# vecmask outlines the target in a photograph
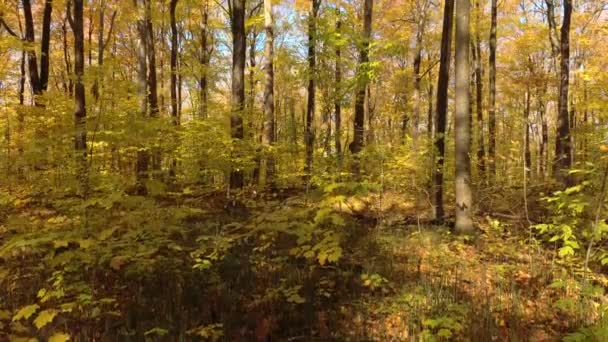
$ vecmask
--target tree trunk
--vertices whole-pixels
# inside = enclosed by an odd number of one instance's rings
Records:
[[[353,164],[353,172],[358,174],[360,166],[356,155],[362,150],[364,143],[365,102],[366,92],[369,82],[368,70],[369,68],[369,50],[371,34],[371,30],[373,7],[373,0],[364,0],[363,17],[363,39],[360,45],[357,76],[356,84],[355,105],[354,111],[353,140],[349,147],[350,151],[355,157]]]
[[[201,53],[199,62],[201,67],[199,82],[199,116],[202,118],[206,118],[208,114],[208,68],[209,64],[208,29],[208,0],[205,0],[202,12],[201,43]]]
[[[335,83],[335,101],[334,105],[335,117],[335,131],[334,129],[336,156],[338,164],[339,166],[341,164],[342,156],[341,131],[341,124],[342,120],[341,111],[342,94],[341,83],[342,74],[341,65],[341,47],[339,42],[336,47],[335,56],[335,73],[334,77]],[[337,13],[338,17],[336,23],[336,35],[340,36],[342,31],[341,26],[341,13],[338,7]]]
[[[171,37],[170,67],[171,71],[170,82],[171,110],[171,114],[173,121],[174,125],[179,125],[180,120],[180,116],[178,111],[177,96],[177,70],[178,48],[178,35],[176,19],[176,9],[178,0],[171,0],[170,5],[170,15]]]
[[[527,177],[525,178],[530,179],[531,169],[531,162],[530,139],[530,125],[529,121],[531,102],[531,97],[530,88],[528,84],[525,95],[524,116],[524,167]]]
[[[497,39],[497,0],[492,0],[491,7],[491,24],[489,44],[489,90],[488,133],[489,137],[488,154],[488,162],[490,177],[494,180],[496,176],[496,107],[496,61]]]
[[[68,94],[69,98],[73,96],[73,79],[71,74],[72,70],[72,66],[70,60],[67,37],[67,23],[66,25],[67,18],[65,18],[62,27],[62,32],[63,54],[66,71],[66,80],[64,86],[64,91]]]
[[[434,143],[436,156],[434,166],[432,169],[433,186],[432,193],[433,210],[432,215],[435,220],[440,223],[444,221],[443,192],[444,164],[445,160],[445,137],[447,122],[448,90],[451,54],[451,42],[454,12],[454,0],[445,0],[440,57],[440,64],[438,78],[435,129],[435,139]]]
[[[571,0],[564,0],[564,15],[561,29],[560,44],[560,76],[558,106],[558,110],[555,153],[554,168],[554,175],[565,185],[570,185],[571,178],[568,174],[568,170],[572,165],[570,139],[570,130],[568,106],[569,78],[570,46],[569,48],[570,38],[570,29],[572,10]]]
[[[469,20],[470,10],[469,0],[456,0],[456,33],[455,56],[455,83],[456,87],[455,96],[455,184],[456,210],[456,219],[455,230],[459,233],[471,233],[474,229],[472,218],[472,196],[470,180],[470,160],[471,122],[469,114],[470,96],[469,92],[470,80],[469,50],[470,42]]]
[[[245,90],[244,75],[246,55],[245,11],[245,0],[232,0],[231,13],[231,26],[233,50],[232,63],[232,81],[231,92],[232,110],[230,122],[231,130],[231,138],[241,140],[244,138],[243,121],[242,115],[245,103]],[[230,187],[233,189],[239,189],[243,187],[243,171],[237,168],[232,168],[230,178]]]
[[[156,58],[154,36],[154,30],[152,22],[152,13],[151,2],[154,0],[145,0],[145,21],[147,29],[147,40],[148,38],[147,47],[148,71],[148,102],[151,117],[158,117],[159,113],[157,84],[156,67]]]
[[[315,109],[315,80],[316,58],[316,24],[317,16],[320,5],[320,0],[312,0],[311,4],[311,8],[308,20],[308,65],[309,69],[308,84],[307,90],[308,94],[305,122],[305,140],[306,156],[305,171],[304,169],[306,183],[308,183],[312,174],[312,170],[314,146],[314,126],[313,128]]]
[[[273,23],[272,0],[264,0],[265,51],[264,49],[265,59],[265,63],[264,67],[265,75],[264,102],[264,122],[262,143],[268,148],[274,144],[275,128],[274,103],[274,68],[273,64],[274,54],[274,36]],[[266,174],[261,178],[269,187],[274,187],[274,183],[275,163],[272,150],[266,152],[266,157],[263,161],[262,169]]]
[[[417,149],[417,145],[420,128],[420,102],[421,78],[420,71],[422,55],[422,48],[424,29],[425,24],[424,13],[419,13],[422,18],[418,25],[416,36],[416,52],[414,58],[413,65],[414,81],[413,104],[412,131],[412,135],[413,147],[416,152]]]
[[[137,20],[138,38],[137,54],[138,64],[138,95],[140,102],[140,115],[147,118],[149,109],[148,85],[148,31],[148,27],[146,23],[146,14],[145,3],[140,7],[137,0],[135,0],[135,5],[138,6],[138,11],[142,12],[142,17]],[[148,176],[149,153],[146,146],[141,146],[137,152],[136,168],[137,186],[137,193],[143,196],[146,192],[145,180]]]
[[[74,114],[75,126],[75,150],[77,162],[77,169],[80,186],[80,193],[83,198],[87,198],[88,192],[87,156],[86,121],[85,88],[83,83],[84,69],[84,43],[83,20],[83,0],[74,0],[74,14],[72,28],[74,35],[74,55],[75,59],[74,63],[75,75],[75,110]]]
[[[51,20],[52,10],[52,0],[46,0],[44,7],[42,28],[41,43],[40,71],[39,80],[40,84],[39,87],[42,92],[45,92],[48,88],[50,52],[49,48],[50,46]]]
[[[37,105],[40,104],[36,98],[42,93],[42,89],[40,86],[40,79],[38,73],[37,57],[34,49],[35,37],[33,19],[30,0],[23,0],[23,7],[25,23],[25,40],[29,46],[28,53],[28,69],[31,89],[32,89],[35,99],[34,100]]]
[[[477,159],[480,179],[485,180],[485,148],[484,133],[483,110],[483,69],[481,59],[481,51],[480,26],[480,16],[481,12],[480,5],[480,0],[476,0],[476,23],[475,40],[473,43],[473,57],[475,68],[476,111],[477,121]]]

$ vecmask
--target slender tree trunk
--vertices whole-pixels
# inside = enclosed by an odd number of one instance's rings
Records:
[[[78,168],[78,176],[80,183],[80,193],[83,198],[86,198],[88,194],[88,179],[87,156],[86,104],[85,97],[85,87],[83,82],[84,70],[84,43],[83,20],[83,0],[74,0],[74,14],[72,27],[74,35],[74,55],[75,59],[74,63],[75,77],[75,110],[74,114],[75,126],[75,150]]]
[[[201,67],[199,82],[199,116],[202,118],[206,118],[208,114],[208,69],[209,65],[208,28],[208,0],[205,0],[202,11],[201,43],[201,53],[199,62]]]
[[[231,138],[241,140],[244,138],[243,121],[242,117],[245,103],[245,90],[244,75],[246,55],[245,11],[245,0],[232,0],[231,13],[231,26],[233,50],[232,63],[232,110],[230,124],[231,122]],[[233,168],[230,177],[230,187],[233,189],[238,189],[243,187],[243,172],[238,168]]]
[[[564,15],[561,29],[560,44],[560,76],[558,106],[556,141],[554,167],[554,175],[560,179],[564,185],[569,185],[571,181],[571,177],[567,174],[568,170],[572,165],[570,139],[570,128],[568,107],[569,77],[570,47],[570,29],[572,10],[571,0],[564,0]]]
[[[483,73],[480,31],[480,14],[481,16],[480,0],[476,0],[475,4],[476,6],[476,15],[475,20],[476,24],[475,39],[473,43],[473,57],[475,69],[476,110],[475,108],[477,119],[477,159],[479,170],[479,175],[482,180],[485,179],[485,171],[486,167],[485,162],[485,145],[484,132],[483,109]]]
[[[156,59],[154,30],[152,22],[152,13],[151,2],[154,0],[145,0],[145,20],[148,40],[147,44],[148,73],[148,102],[151,117],[158,117],[159,113],[157,84],[156,63]]]
[[[62,27],[63,54],[66,71],[66,83],[64,84],[65,90],[69,97],[73,97],[73,87],[72,66],[70,60],[70,56],[68,47],[67,32],[67,23],[66,25],[67,18],[65,18]]]
[[[335,117],[335,128],[334,132],[335,140],[336,157],[339,165],[341,164],[342,158],[341,129],[342,116],[341,113],[342,91],[341,86],[342,73],[341,64],[341,45],[337,43],[335,54],[335,73],[334,77],[335,83],[335,101],[334,105]],[[339,8],[337,12],[338,17],[336,23],[336,35],[341,35],[341,13]]]
[[[50,55],[50,41],[52,14],[52,0],[46,0],[44,7],[42,28],[41,43],[40,71],[39,80],[40,84],[39,87],[42,92],[46,91],[48,88],[49,68]]]
[[[435,125],[434,144],[436,156],[434,166],[432,167],[433,191],[432,199],[433,205],[433,217],[438,223],[442,223],[444,219],[443,194],[444,165],[445,161],[445,140],[447,121],[448,89],[450,68],[452,33],[454,10],[454,0],[445,0],[444,10],[439,69],[437,91],[436,116]]]
[[[35,39],[34,26],[32,13],[30,0],[23,0],[23,7],[25,23],[25,40],[29,46],[28,53],[28,69],[31,88],[35,97],[35,102],[38,106],[39,102],[36,97],[42,94],[42,89],[40,85],[41,84],[38,72],[38,68],[37,57],[34,49]]]
[[[170,83],[171,109],[171,113],[174,125],[179,125],[180,120],[180,116],[178,112],[177,97],[177,73],[178,51],[178,35],[176,19],[176,9],[178,0],[171,0],[170,5],[170,15],[171,37],[170,67],[171,71]]]
[[[531,98],[530,87],[528,84],[525,95],[524,116],[524,168],[527,175],[527,179],[530,179],[531,169],[531,162],[530,139],[530,126],[529,121],[531,102]]]
[[[262,143],[268,148],[274,144],[275,129],[274,100],[274,67],[273,63],[274,55],[274,36],[273,23],[272,0],[264,0],[264,18],[265,40],[265,63],[264,67],[265,75],[264,102],[264,122]],[[266,173],[262,179],[269,187],[274,187],[274,183],[275,163],[272,150],[269,150],[263,162],[262,170]]]
[[[138,38],[137,54],[138,62],[138,95],[140,102],[140,115],[147,118],[150,107],[149,105],[148,86],[148,48],[148,27],[146,23],[146,14],[145,3],[138,5],[138,0],[134,0],[135,4],[143,16],[137,20]],[[142,146],[137,152],[136,168],[137,184],[137,192],[141,195],[146,194],[145,180],[148,176],[149,154],[146,146]]]
[[[456,223],[455,230],[459,233],[471,233],[474,229],[472,218],[472,197],[471,186],[470,154],[471,128],[469,112],[470,99],[469,88],[470,84],[469,61],[470,32],[469,27],[470,4],[468,0],[456,0],[456,29],[455,62],[455,83],[456,87],[455,98],[455,170]]]
[[[494,182],[496,175],[496,96],[496,61],[497,39],[497,0],[492,0],[491,5],[491,24],[489,44],[489,90],[488,133],[489,137],[488,152],[488,164],[491,178]]]
[[[425,20],[421,18],[421,22],[418,25],[416,36],[416,52],[414,58],[413,65],[414,81],[413,104],[412,131],[413,150],[417,150],[418,142],[418,138],[420,130],[420,107],[421,103],[420,99],[421,79],[420,71],[422,55],[422,48]],[[424,14],[420,14],[423,18]]]
[[[312,0],[310,12],[308,20],[308,61],[309,73],[308,86],[307,90],[308,94],[305,122],[305,136],[306,160],[304,173],[306,182],[308,183],[312,174],[312,170],[315,134],[314,129],[315,99],[315,81],[316,59],[316,42],[317,38],[316,25],[317,16],[320,5],[320,0]]]
[[[353,133],[354,131],[353,140],[349,147],[350,151],[355,157],[353,164],[353,172],[358,174],[360,166],[356,156],[362,149],[364,145],[365,100],[366,96],[366,90],[369,84],[369,78],[368,73],[369,65],[369,50],[371,35],[371,30],[373,7],[373,0],[364,0],[363,17],[363,38],[359,52],[359,56],[358,65],[355,100]]]

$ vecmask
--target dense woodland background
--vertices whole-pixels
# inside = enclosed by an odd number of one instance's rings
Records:
[[[0,5],[0,275],[0,341],[354,341],[529,340],[608,341],[607,295],[608,229],[606,219],[608,71],[608,2],[600,0],[192,0],[1,0]]]

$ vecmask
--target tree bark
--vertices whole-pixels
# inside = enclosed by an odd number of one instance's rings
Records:
[[[479,170],[479,175],[482,180],[485,179],[485,145],[484,132],[483,109],[483,69],[481,59],[481,50],[480,27],[480,14],[481,10],[480,5],[480,0],[476,0],[476,24],[475,39],[473,43],[473,57],[475,69],[476,110],[475,108],[477,119],[477,159]]]
[[[315,81],[316,59],[316,38],[317,40],[316,24],[317,16],[320,5],[320,0],[312,0],[310,12],[308,20],[308,69],[309,67],[308,85],[307,90],[308,94],[305,121],[305,150],[306,156],[304,174],[305,172],[305,181],[308,183],[312,174],[312,170],[314,146],[314,126],[313,128],[315,109]]]
[[[554,167],[554,175],[566,186],[571,183],[571,178],[568,174],[568,170],[572,165],[569,115],[568,106],[570,48],[570,30],[572,10],[571,0],[564,0],[564,14],[560,36],[560,76],[558,106],[556,141]]]
[[[369,82],[369,77],[368,73],[369,65],[369,50],[371,34],[371,30],[373,7],[373,0],[364,0],[363,17],[363,37],[359,51],[359,55],[356,86],[357,90],[355,96],[354,121],[353,130],[354,134],[352,143],[350,145],[350,151],[355,157],[353,164],[353,172],[358,174],[360,166],[356,156],[362,149],[364,145],[365,100],[366,92]]]
[[[83,0],[74,0],[74,11],[72,28],[74,35],[74,59],[75,81],[75,109],[74,113],[75,131],[75,150],[77,162],[79,183],[80,183],[80,193],[83,198],[87,198],[88,192],[87,144],[85,87],[83,82],[84,70],[84,43],[83,20]]]
[[[209,56],[210,54],[208,44],[209,46],[208,35],[208,11],[209,9],[208,0],[205,0],[202,11],[201,41],[201,53],[199,61],[201,69],[199,79],[199,116],[202,118],[206,118],[208,114],[208,76]]]
[[[336,158],[339,165],[341,164],[342,157],[341,128],[342,117],[341,112],[342,93],[341,84],[342,75],[341,62],[341,47],[339,43],[336,45],[335,56],[335,72],[334,76],[335,86],[335,100],[334,107],[335,115],[335,122],[334,139]],[[336,35],[341,38],[341,13],[339,8],[337,10]]]
[[[272,0],[264,0],[265,51],[264,49],[265,59],[264,67],[265,75],[264,102],[264,122],[262,143],[268,149],[275,143],[275,138],[274,93],[274,67],[273,63],[274,55],[274,36],[273,23]],[[271,151],[267,151],[266,157],[263,161],[263,166],[262,168],[265,172],[265,177],[262,178],[267,186],[275,187],[274,186],[275,161]]]
[[[525,178],[530,179],[531,169],[531,161],[530,138],[530,125],[529,120],[531,103],[531,99],[530,86],[528,85],[525,93],[524,116],[524,167],[527,177]]]
[[[173,121],[174,125],[179,125],[180,120],[180,116],[178,111],[177,96],[177,72],[178,50],[178,35],[176,19],[176,9],[178,0],[171,0],[170,5],[170,15],[171,37],[170,67],[171,71],[170,82],[171,110],[171,114]]]
[[[471,122],[469,113],[470,97],[469,89],[470,83],[470,73],[469,56],[470,36],[469,23],[470,7],[469,0],[456,0],[456,33],[455,56],[455,83],[456,87],[455,96],[455,184],[456,210],[456,219],[455,230],[459,233],[471,233],[474,229],[472,218],[472,194],[470,184],[470,160]]]
[[[433,185],[432,194],[433,209],[432,216],[438,223],[442,223],[444,219],[443,194],[444,165],[445,159],[445,138],[447,122],[448,89],[450,68],[451,52],[452,32],[454,12],[454,0],[446,0],[444,6],[444,10],[439,69],[437,91],[436,116],[435,125],[434,144],[436,156],[432,173]]]
[[[488,136],[489,143],[488,146],[488,164],[490,176],[494,180],[496,176],[496,107],[496,61],[497,39],[497,0],[492,0],[491,7],[491,24],[489,44],[489,85]]]
[[[35,97],[35,104],[39,103],[36,97],[42,93],[42,91],[38,70],[37,56],[33,47],[35,43],[35,38],[33,18],[32,13],[30,0],[23,0],[23,6],[25,26],[25,39],[29,46],[27,62],[28,62],[28,70],[30,82],[30,85]]]
[[[244,75],[246,55],[245,11],[245,0],[231,0],[231,25],[233,52],[232,61],[232,71],[231,75],[232,81],[231,92],[232,110],[230,122],[231,130],[231,136],[233,139],[242,140],[244,136],[243,121],[242,117],[245,103],[245,90]],[[243,171],[237,168],[232,168],[230,176],[230,187],[233,189],[238,189],[243,187]]]
[[[40,84],[39,87],[42,92],[46,91],[48,87],[50,52],[49,48],[50,48],[51,21],[52,9],[52,0],[46,0],[44,7],[42,28],[41,43],[40,71],[39,80]]]

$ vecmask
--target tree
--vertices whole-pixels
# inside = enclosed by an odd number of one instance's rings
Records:
[[[171,115],[172,115],[174,124],[179,124],[180,120],[180,114],[178,111],[177,86],[177,74],[178,52],[179,47],[178,44],[178,33],[176,19],[176,9],[178,0],[171,0],[170,5],[170,15],[171,37],[171,44],[170,65],[171,71],[170,84],[171,106]]]
[[[240,140],[244,139],[243,114],[245,103],[245,90],[244,75],[246,55],[245,9],[245,0],[230,0],[230,22],[232,37],[232,45],[233,49],[232,58],[232,66],[231,77],[232,81],[231,90],[231,96],[232,106],[230,122],[231,136],[233,139]],[[243,187],[243,174],[242,170],[233,168],[230,175],[230,188],[237,189]]]
[[[342,122],[342,115],[341,111],[342,97],[342,93],[341,84],[342,80],[341,53],[341,44],[337,42],[335,50],[335,71],[334,75],[335,89],[334,109],[335,115],[334,122],[335,120],[335,128],[334,132],[335,138],[335,151],[338,164],[340,164],[342,159],[342,147],[341,140],[342,128],[341,130]],[[335,27],[336,37],[340,39],[342,32],[342,27],[341,11],[339,7],[336,10],[337,17]]]
[[[496,60],[497,38],[497,0],[492,0],[491,5],[491,23],[489,43],[489,89],[488,132],[489,139],[488,150],[488,164],[491,177],[494,179],[496,175]]]
[[[451,50],[451,46],[454,11],[454,0],[446,0],[444,6],[443,24],[441,41],[440,64],[438,78],[435,129],[436,131],[434,135],[435,139],[434,144],[436,154],[434,167],[432,169],[433,191],[432,200],[432,215],[435,220],[442,223],[444,219],[443,194],[443,186],[445,155],[445,137],[447,122],[448,91]]]
[[[564,0],[564,14],[560,34],[560,78],[559,87],[558,110],[554,166],[554,175],[560,179],[564,185],[569,185],[572,181],[568,174],[568,170],[572,165],[569,113],[568,107],[570,48],[570,30],[572,11],[572,5],[571,0]]]
[[[479,170],[480,178],[483,179],[485,175],[485,149],[483,117],[483,67],[481,59],[480,19],[481,12],[480,1],[476,0],[475,17],[475,38],[472,42],[472,57],[475,68],[474,74],[475,76],[475,97],[476,103],[475,107],[477,126],[477,161]]]
[[[357,76],[355,100],[354,119],[354,123],[353,130],[354,134],[353,139],[349,147],[351,153],[356,156],[362,149],[364,144],[365,101],[369,82],[369,51],[371,35],[371,30],[373,6],[373,0],[364,0],[363,15],[363,35],[359,51],[359,58],[357,68]],[[356,159],[353,164],[353,172],[358,173],[360,164]]]
[[[264,66],[265,72],[264,105],[264,114],[265,118],[263,130],[264,129],[262,143],[268,147],[272,146],[275,140],[274,96],[274,66],[273,62],[274,56],[274,36],[273,23],[272,0],[264,0],[264,14],[265,36],[265,49],[264,54],[265,62]],[[271,152],[264,160],[265,165],[264,169],[266,174],[263,180],[273,187],[274,181],[275,162]]]
[[[308,53],[307,57],[308,63],[308,75],[307,98],[305,130],[305,143],[306,151],[305,167],[304,171],[307,184],[310,179],[312,170],[315,134],[313,125],[315,112],[315,76],[316,62],[317,18],[320,5],[320,0],[311,0],[311,6],[308,21]]]
[[[456,231],[460,233],[471,233],[474,229],[472,218],[472,198],[470,172],[471,174],[470,163],[471,120],[469,114],[470,98],[469,87],[470,83],[469,58],[470,33],[469,24],[470,6],[469,0],[456,0],[456,30],[455,53],[455,145],[455,186],[456,208]]]
[[[80,194],[85,200],[88,195],[88,178],[87,155],[87,141],[86,118],[86,98],[84,82],[84,43],[83,20],[83,0],[74,0],[74,5],[73,18],[70,19],[71,26],[74,34],[74,60],[75,82],[74,94],[75,106],[74,113],[75,135],[75,151],[77,162],[77,172],[80,183]],[[68,16],[72,15],[68,12]]]
[[[28,50],[28,69],[31,88],[35,96],[34,100],[37,106],[41,106],[42,104],[37,97],[47,90],[48,86],[49,68],[49,59],[50,37],[52,8],[52,0],[45,0],[42,28],[40,67],[40,71],[38,72],[37,54],[33,48],[35,41],[34,25],[30,0],[23,0],[23,8],[25,23],[25,40],[31,46]]]

